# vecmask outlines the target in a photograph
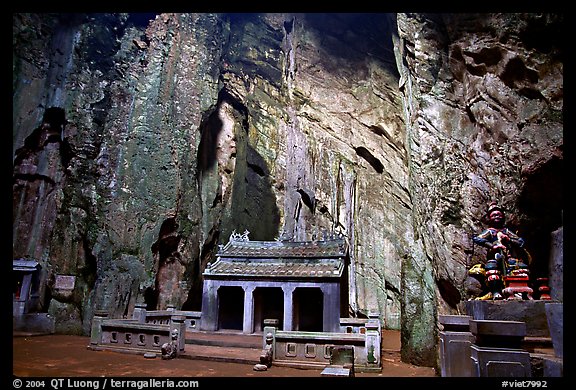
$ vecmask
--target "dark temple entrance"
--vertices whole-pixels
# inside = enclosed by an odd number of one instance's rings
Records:
[[[284,296],[282,288],[276,287],[259,287],[254,290],[254,331],[257,332],[262,331],[264,327],[263,323],[265,319],[279,319],[279,330],[283,330],[284,302]]]
[[[304,331],[312,331],[323,332],[323,294],[321,288],[296,288],[294,292],[293,303],[294,301],[294,312],[295,320],[294,322],[295,330]]]
[[[244,291],[241,287],[235,286],[223,286],[218,289],[218,329],[225,329],[238,330],[242,331],[243,327],[244,303]]]

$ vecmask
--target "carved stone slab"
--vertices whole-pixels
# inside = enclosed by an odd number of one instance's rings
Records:
[[[73,290],[75,286],[75,280],[76,276],[70,275],[56,275],[55,279],[55,283],[54,287],[57,289],[64,290]]]

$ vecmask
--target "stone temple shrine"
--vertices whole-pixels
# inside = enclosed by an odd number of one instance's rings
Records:
[[[347,246],[345,240],[340,238],[327,240],[299,242],[291,241],[250,241],[246,231],[243,235],[233,232],[227,245],[221,245],[215,261],[207,266],[204,272],[204,279],[202,303],[202,330],[212,331],[224,329],[235,329],[247,334],[262,331],[264,327],[264,320],[276,322],[278,330],[291,331],[333,332],[339,331],[341,308],[347,307],[346,273],[347,255]]]

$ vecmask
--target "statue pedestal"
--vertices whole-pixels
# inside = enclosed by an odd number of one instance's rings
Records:
[[[504,276],[504,283],[506,287],[502,291],[506,299],[525,299],[532,300],[533,289],[528,286],[529,280],[529,276]]]
[[[460,303],[464,306],[461,311],[472,317],[474,320],[491,320],[514,321],[524,322],[526,325],[526,336],[531,337],[550,337],[550,333],[548,325],[545,306],[555,301],[535,300],[511,300],[489,301],[472,300]]]

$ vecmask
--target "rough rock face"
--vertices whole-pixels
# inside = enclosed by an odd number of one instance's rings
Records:
[[[130,314],[136,302],[145,301],[150,308],[200,309],[203,269],[232,232],[250,231],[250,239],[271,240],[277,237],[301,240],[342,233],[349,241],[348,304],[352,316],[378,311],[386,328],[401,329],[403,360],[422,365],[436,365],[436,315],[454,312],[462,299],[467,268],[482,254],[472,247],[470,235],[482,228],[481,217],[489,200],[499,200],[509,213],[508,222],[525,236],[534,257],[533,272],[546,272],[549,235],[562,225],[561,173],[563,157],[562,86],[561,17],[553,15],[289,14],[143,14],[53,15],[15,14],[13,28],[14,54],[14,127],[13,256],[38,259],[43,268],[43,310],[54,314],[62,332],[88,333],[94,309],[107,309],[116,317]],[[61,295],[53,284],[57,274],[76,275],[74,294]]]
[[[480,258],[481,250],[472,251],[470,236],[483,228],[481,218],[490,200],[496,200],[508,213],[508,225],[526,239],[527,247],[533,258],[532,275],[547,276],[547,250],[552,232],[562,224],[563,98],[563,66],[558,37],[562,35],[562,18],[558,16],[530,14],[470,15],[414,15],[398,14],[399,67],[402,75],[400,86],[404,96],[410,163],[410,191],[412,199],[414,223],[414,246],[420,248],[402,264],[408,277],[403,277],[404,304],[402,336],[404,355],[415,362],[418,354],[424,362],[433,358],[422,354],[425,349],[433,354],[432,348],[422,344],[433,343],[435,329],[421,326],[433,320],[435,311],[451,311],[463,297],[460,282],[465,279],[466,270]],[[424,294],[436,295],[438,299],[423,300],[420,305],[409,304]],[[414,340],[415,333],[427,342]]]

